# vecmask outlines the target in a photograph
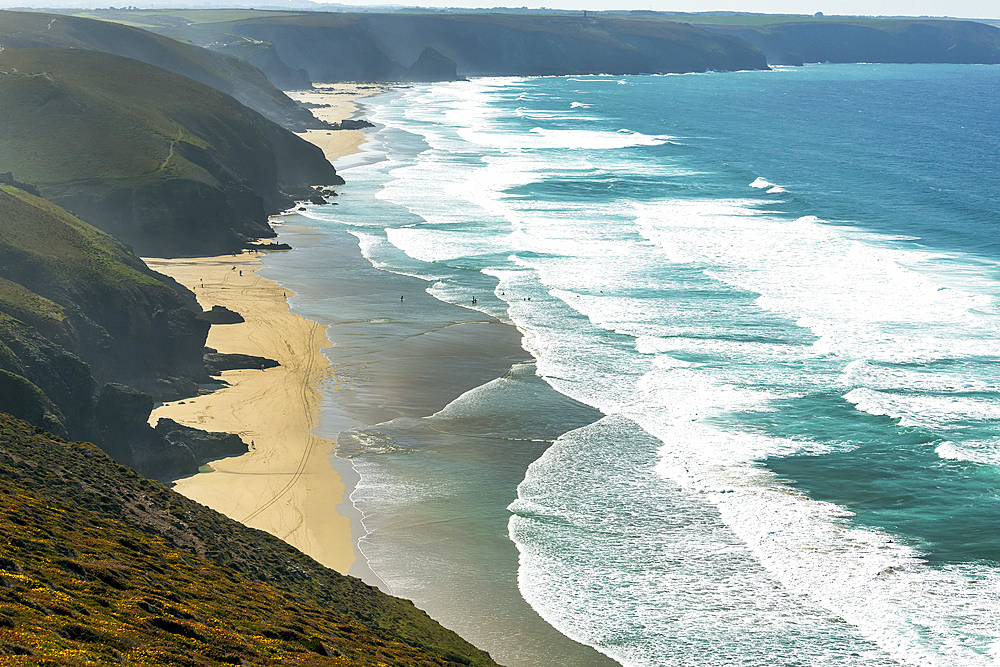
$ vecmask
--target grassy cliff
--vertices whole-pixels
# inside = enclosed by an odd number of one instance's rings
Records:
[[[6,665],[154,664],[161,665],[269,664],[330,665],[492,665],[490,657],[435,622],[409,602],[383,594],[357,580],[328,570],[274,537],[245,527],[113,462],[92,445],[65,442],[0,413],[0,660]]]
[[[133,60],[95,51],[5,48],[0,54],[0,164],[39,189],[42,195],[131,245],[140,254],[160,255],[223,252],[241,247],[248,238],[273,236],[266,216],[290,205],[289,189],[342,182],[320,150],[219,91],[176,74]]]
[[[256,68],[247,61],[204,49],[135,27],[84,18],[34,12],[0,11],[0,46],[26,48],[52,48],[101,51],[141,61],[192,79],[226,93],[275,122],[295,129],[322,126],[311,114],[280,91]],[[299,74],[298,87],[308,87],[308,82]]]

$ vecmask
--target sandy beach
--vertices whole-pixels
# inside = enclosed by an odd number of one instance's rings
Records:
[[[246,252],[238,256],[166,259],[145,258],[147,265],[192,289],[205,310],[219,304],[243,315],[245,323],[212,326],[206,345],[225,353],[244,353],[276,360],[280,365],[275,368],[225,371],[221,376],[228,386],[208,394],[161,405],[150,415],[151,424],[163,417],[206,430],[236,433],[253,446],[247,454],[210,463],[205,472],[177,481],[175,490],[249,526],[259,528],[281,538],[328,567],[346,574],[356,559],[350,518],[336,514],[336,507],[345,501],[345,485],[331,463],[335,441],[315,435],[320,402],[319,384],[333,373],[322,350],[330,345],[322,325],[289,312],[289,290],[256,274],[262,266],[260,255]],[[351,99],[381,92],[379,87],[354,84],[336,84],[292,95],[297,99],[331,105],[314,109],[316,117],[335,123],[351,116],[358,110]],[[356,151],[365,138],[361,130],[311,131],[299,134],[321,147],[330,161]]]
[[[287,95],[297,101],[318,105],[311,110],[316,118],[333,124],[352,117],[357,111],[357,107],[352,101],[357,98],[377,94],[386,90],[384,86],[369,84],[337,83],[339,84],[317,84],[315,89],[298,91],[286,91]],[[365,141],[365,134],[360,130],[325,130],[320,129],[297,132],[296,134],[322,149],[328,160],[332,162],[339,158],[359,152],[361,146]]]
[[[243,315],[245,323],[212,326],[206,344],[222,352],[250,354],[274,359],[281,365],[275,368],[225,371],[221,376],[230,386],[208,394],[159,406],[151,416],[151,423],[163,416],[206,430],[238,433],[252,448],[247,454],[210,463],[211,471],[176,481],[176,490],[243,523],[278,536],[325,565],[342,572],[348,571],[355,557],[349,519],[337,515],[334,508],[343,501],[344,485],[330,463],[334,442],[314,435],[320,399],[317,386],[331,371],[328,361],[319,351],[330,344],[321,325],[290,313],[286,298],[293,295],[274,282],[256,275],[262,265],[259,256],[247,252],[239,256],[145,260],[150,267],[192,288],[204,309],[220,304]]]

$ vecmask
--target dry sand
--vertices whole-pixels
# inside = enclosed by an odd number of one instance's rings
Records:
[[[179,480],[174,488],[181,493],[251,527],[260,528],[284,540],[328,567],[346,574],[356,557],[350,519],[335,512],[345,500],[345,485],[331,463],[335,442],[314,435],[320,402],[319,383],[333,374],[321,350],[330,345],[322,325],[290,313],[287,300],[293,293],[256,273],[262,266],[260,257],[247,252],[239,256],[144,260],[153,269],[170,276],[194,291],[204,309],[220,304],[243,315],[245,323],[212,326],[206,344],[221,352],[253,354],[279,361],[279,368],[225,371],[221,376],[230,386],[208,394],[159,406],[151,415],[151,424],[163,416],[205,430],[238,433],[253,448],[247,454],[210,463],[210,471]],[[319,119],[335,122],[348,118],[358,110],[351,99],[384,91],[375,85],[337,84],[291,94],[292,98],[332,106],[313,109]],[[357,130],[321,131],[299,133],[321,147],[330,161],[359,150],[365,135]]]
[[[343,501],[345,486],[329,462],[335,443],[313,434],[321,398],[316,387],[332,370],[320,350],[330,345],[322,325],[290,313],[286,298],[292,294],[274,282],[255,275],[262,266],[258,257],[245,252],[242,256],[145,260],[149,266],[193,289],[204,309],[220,304],[243,315],[245,323],[212,326],[206,344],[222,352],[245,353],[277,360],[279,368],[225,371],[221,376],[230,386],[213,393],[162,405],[152,412],[151,423],[162,416],[206,430],[237,433],[254,447],[247,454],[210,463],[213,471],[178,480],[175,490],[251,527],[260,528],[284,540],[328,567],[347,573],[355,558],[349,518],[337,515],[335,508]]]
[[[318,119],[334,123],[350,118],[357,112],[357,107],[352,100],[386,91],[385,87],[369,84],[337,83],[339,84],[317,84],[316,90],[286,91],[287,95],[297,101],[329,106],[316,107],[311,110]],[[329,161],[333,162],[340,157],[360,152],[360,146],[366,141],[363,132],[359,130],[324,130],[304,130],[296,134],[321,148]]]

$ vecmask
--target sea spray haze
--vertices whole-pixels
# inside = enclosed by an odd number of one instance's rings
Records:
[[[1000,653],[1000,607],[998,333],[1000,163],[1000,69],[980,66],[826,65],[773,71],[653,77],[566,77],[480,80],[413,88],[377,99],[369,114],[381,127],[374,144],[387,158],[350,168],[350,179],[378,203],[341,197],[341,206],[311,215],[354,234],[375,268],[419,277],[431,295],[516,323],[535,364],[514,372],[503,394],[470,394],[423,425],[433,427],[465,414],[459,436],[469,457],[491,437],[556,439],[523,473],[498,466],[496,475],[452,475],[429,433],[394,431],[395,445],[352,451],[362,478],[354,502],[381,529],[361,542],[386,585],[421,596],[434,582],[417,582],[409,564],[420,558],[467,564],[493,559],[478,540],[435,542],[442,528],[429,519],[420,545],[403,539],[403,530],[379,519],[404,495],[432,515],[434,491],[425,484],[427,463],[496,530],[498,503],[509,503],[509,533],[520,562],[482,571],[518,580],[520,593],[554,628],[627,664],[986,664]],[[517,431],[518,417],[540,403],[525,368],[565,397],[536,435]],[[483,644],[490,650],[518,643],[513,631]],[[478,612],[485,623],[492,602],[484,599]]]

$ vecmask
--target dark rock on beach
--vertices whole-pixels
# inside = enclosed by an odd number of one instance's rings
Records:
[[[364,119],[345,119],[345,120],[332,124],[330,129],[341,130],[358,130],[375,127],[373,123]]]
[[[214,325],[225,324],[236,324],[245,322],[245,319],[238,313],[223,306],[214,305],[211,310],[203,312],[200,318]]]
[[[207,347],[204,357],[206,372],[210,375],[217,375],[223,371],[242,369],[263,369],[276,367],[280,364],[275,360],[259,356],[235,353],[220,353]]]
[[[271,243],[259,243],[249,244],[243,247],[250,250],[259,251],[290,250],[293,248],[289,244],[273,242]],[[297,210],[307,210],[303,207]]]
[[[197,467],[210,461],[243,454],[249,451],[248,446],[235,434],[207,431],[182,425],[168,418],[159,418],[154,431],[174,448],[185,453],[190,462],[185,471],[189,473],[196,471]]]

